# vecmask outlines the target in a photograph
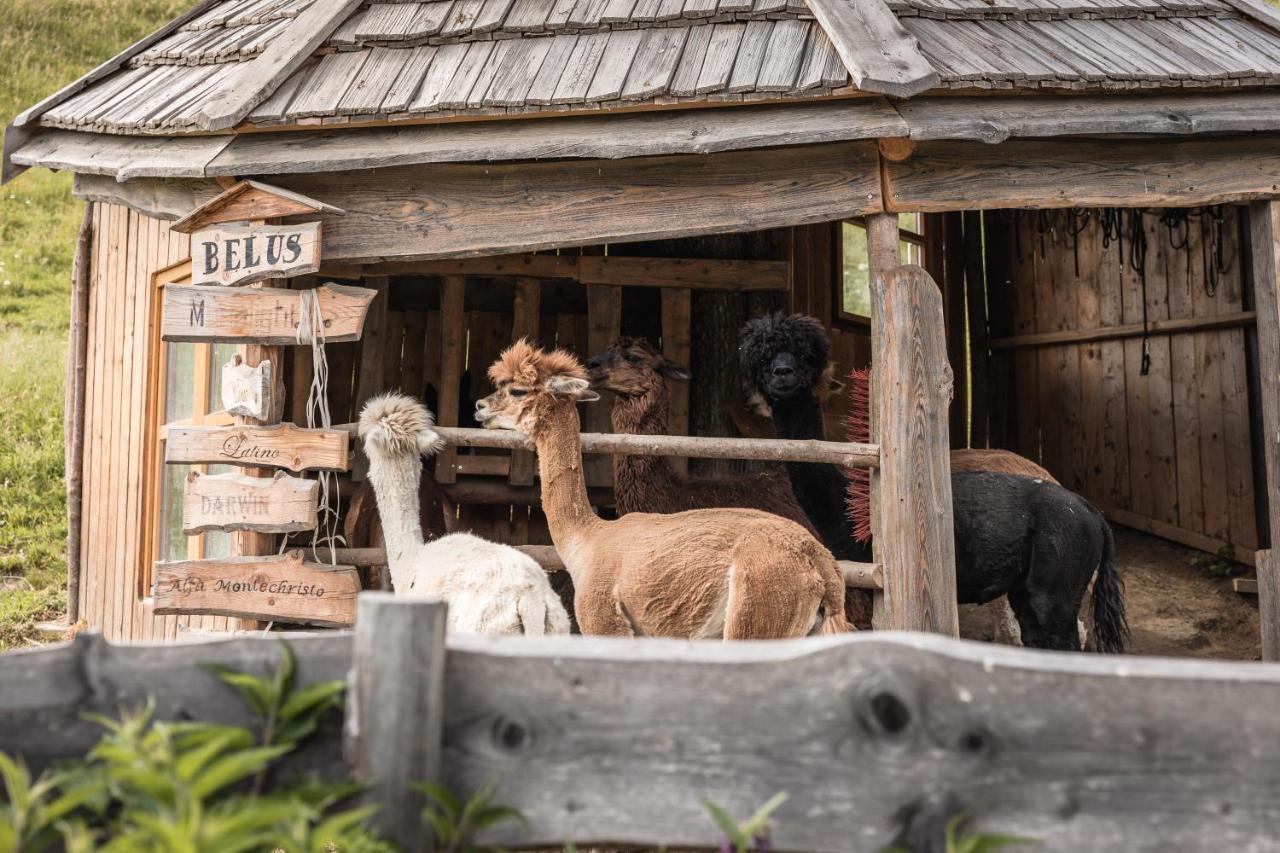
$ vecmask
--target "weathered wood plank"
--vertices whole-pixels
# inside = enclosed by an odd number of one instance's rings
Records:
[[[163,302],[162,338],[167,341],[250,342],[268,345],[291,345],[297,343],[297,331],[301,315],[300,292],[279,288],[259,288],[240,291],[189,285],[166,285]],[[360,339],[366,314],[375,294],[373,290],[328,283],[315,291],[325,323],[325,340],[333,343]]]
[[[310,530],[316,527],[319,490],[319,482],[288,476],[279,471],[275,477],[267,479],[232,473],[211,475],[192,471],[187,475],[183,501],[183,530],[189,536],[209,530],[249,530],[266,533],[283,533]]]
[[[319,270],[320,223],[314,222],[296,225],[280,226],[255,225],[225,226],[197,231],[192,234],[193,257],[192,284],[242,285],[274,277],[280,278],[308,274]]]
[[[357,261],[401,257],[461,257],[605,243],[616,239],[649,239],[750,230],[831,219],[879,208],[878,154],[872,142],[858,142],[790,149],[583,163],[571,162],[518,165],[405,167],[376,170],[368,173],[281,176],[276,180],[302,192],[329,199],[349,211],[344,216],[324,219],[322,251],[326,261]]]
[[[1277,578],[1274,548],[1280,541],[1280,502],[1277,498],[1277,488],[1280,483],[1280,294],[1280,205],[1276,202],[1261,202],[1250,205],[1249,214],[1253,268],[1254,298],[1258,314],[1258,357],[1260,384],[1258,404],[1262,411],[1267,493],[1270,497],[1269,506],[1270,541],[1273,546],[1259,566],[1259,599],[1261,615],[1273,624],[1263,626],[1264,657],[1269,660],[1280,659],[1280,623],[1275,622],[1280,611],[1280,590],[1275,582]]]
[[[1017,349],[1075,343],[1099,342],[1142,336],[1142,323],[1123,324],[1012,336],[992,339],[988,345],[993,349]],[[1218,329],[1248,327],[1254,325],[1257,315],[1253,310],[1212,316],[1180,317],[1150,320],[1147,332],[1153,336],[1208,331]]]
[[[887,209],[930,212],[956,209],[1043,208],[1078,206],[1187,206],[1231,202],[1270,197],[1280,185],[1280,158],[1274,141],[1263,135],[1205,140],[1143,140],[1073,141],[1069,144],[1016,139],[1003,143],[1001,157],[993,157],[989,145],[971,142],[922,142],[910,158],[885,164]]]
[[[940,77],[921,52],[918,41],[900,24],[883,0],[809,0],[809,7],[831,41],[859,89],[907,98],[939,85]]]
[[[691,359],[692,331],[692,291],[686,288],[665,288],[661,294],[662,349],[664,357],[688,369]],[[674,435],[686,435],[689,430],[690,387],[687,381],[667,379],[669,406],[668,431]],[[688,460],[684,458],[672,459],[672,466],[681,474],[687,474]]]
[[[439,378],[439,400],[436,422],[443,427],[455,427],[459,423],[460,383],[465,361],[466,328],[465,307],[465,277],[451,274],[442,279],[440,295]],[[439,483],[452,483],[456,481],[456,450],[450,446],[437,455],[436,478]]]
[[[516,281],[512,315],[511,341],[527,339],[532,342],[537,340],[539,334],[541,299],[541,284],[537,279],[521,278]],[[508,480],[512,485],[529,485],[533,484],[536,468],[536,459],[533,453],[523,450],[516,450],[511,453]]]
[[[278,424],[273,426],[238,425],[227,427],[171,427],[168,434],[165,461],[169,463],[221,464],[281,468],[295,471],[328,469],[344,471],[348,469],[350,434],[343,429],[304,429],[291,424]]]
[[[154,612],[158,614],[193,613],[343,627],[355,623],[356,595],[360,592],[359,575],[352,566],[332,566],[304,561],[300,550],[281,556],[253,556],[206,560],[156,563],[154,569]]]
[[[880,516],[876,539],[877,558],[885,567],[885,609],[890,628],[930,631],[956,636],[958,632],[947,413],[952,381],[946,358],[941,293],[920,267],[904,266],[885,275],[878,271],[872,283],[872,326],[875,410],[880,423],[881,459],[876,485]]]
[[[433,850],[429,828],[421,815],[428,801],[414,786],[423,782],[440,783],[443,769],[442,744],[445,714],[446,606],[445,602],[398,598],[388,591],[361,594],[358,604],[358,628],[352,650],[352,691],[348,698],[348,718],[353,723],[344,731],[356,778],[371,780],[365,799],[379,808],[371,822],[383,836],[410,853]]]
[[[587,288],[587,348],[592,354],[604,352],[620,334],[622,310],[622,289],[616,286],[595,285]],[[604,486],[613,484],[613,460],[608,458],[595,458],[584,461],[584,472],[588,486]],[[583,429],[593,433],[612,433],[612,424],[609,408],[602,406],[590,406],[582,414]]]

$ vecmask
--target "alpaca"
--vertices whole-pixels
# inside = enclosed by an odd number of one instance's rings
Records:
[[[1126,632],[1121,583],[1113,561],[1110,529],[1091,505],[1054,482],[1007,474],[953,473],[952,480],[959,602],[985,603],[1007,593],[1026,645],[1053,648],[1081,648],[1074,617],[1067,632],[1060,614],[1069,604],[1072,614],[1078,612],[1091,575],[1098,574],[1093,604],[1098,651],[1122,651]],[[746,389],[768,405],[782,438],[823,438],[820,398],[830,382],[829,346],[823,326],[811,316],[776,314],[749,322],[743,331],[740,355]],[[827,523],[818,525],[824,536],[854,537],[854,524],[846,510],[846,485],[842,473],[832,465],[788,465],[797,499],[816,524],[818,513]],[[1039,525],[1026,522],[1030,506]],[[1083,572],[1080,560],[1093,563]],[[1011,554],[1019,555],[1016,572]]]
[[[678,475],[666,457],[618,454],[614,458],[614,494],[618,515],[634,512],[671,513],[692,509],[730,507],[757,509],[791,519],[817,534],[796,501],[789,482],[781,470],[713,480],[690,480]],[[616,396],[611,413],[613,432],[622,434],[669,435],[669,395],[666,379],[688,381],[689,371],[665,358],[644,338],[620,337],[604,352],[585,362],[592,390],[607,390]]]
[[[600,520],[589,505],[583,470],[577,402],[597,400],[576,357],[564,351],[543,352],[522,339],[504,351],[488,371],[496,390],[476,404],[477,419],[485,428],[521,430],[531,435],[537,448],[543,507],[555,546],[574,582],[577,619],[584,634],[684,638],[775,639],[846,631],[843,578],[831,553],[794,521],[751,509],[701,509],[672,514],[629,513],[614,521]]]
[[[444,599],[448,604],[448,629],[453,632],[480,634],[568,634],[570,629],[569,617],[539,565],[532,558],[513,548],[459,532],[425,543],[420,522],[419,487],[422,471],[421,454],[435,454],[444,444],[434,429],[433,415],[418,401],[400,394],[390,393],[371,399],[360,413],[359,430],[369,462],[368,478],[373,487],[381,517],[393,589],[397,595]]]

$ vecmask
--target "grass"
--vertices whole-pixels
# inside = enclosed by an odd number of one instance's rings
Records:
[[[36,641],[35,623],[65,613],[65,503],[62,420],[70,266],[82,207],[71,195],[71,176],[33,169],[0,189],[0,401],[0,559],[0,651]],[[192,5],[189,0],[0,0],[0,67],[6,69],[0,89],[0,121],[7,123],[12,117]]]

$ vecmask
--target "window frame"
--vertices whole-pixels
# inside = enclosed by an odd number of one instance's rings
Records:
[[[831,325],[850,331],[869,333],[872,318],[844,310],[844,250],[843,225],[850,224],[866,230],[866,216],[852,216],[834,222],[835,238],[833,242],[833,259]],[[920,266],[926,265],[925,217],[923,213],[915,213],[919,218],[919,230],[915,231],[899,227],[899,254],[904,243],[916,247],[920,255]]]
[[[210,411],[209,396],[212,383],[214,344],[195,342],[192,417],[166,422],[168,369],[171,346],[180,345],[162,340],[163,289],[169,284],[190,283],[192,264],[190,257],[157,271],[150,276],[151,300],[148,329],[149,365],[153,366],[150,375],[145,416],[144,457],[144,510],[140,557],[142,565],[139,577],[139,597],[145,599],[151,596],[154,563],[162,558],[163,520],[167,518],[164,505],[166,472],[165,449],[169,428],[185,426],[228,426],[235,421],[225,410]],[[187,560],[202,559],[205,555],[205,533],[187,536]],[[206,474],[208,465],[192,465],[193,470]]]

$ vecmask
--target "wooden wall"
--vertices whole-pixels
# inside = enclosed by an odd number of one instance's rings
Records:
[[[189,256],[189,237],[170,230],[167,223],[113,204],[95,203],[93,207],[94,238],[90,272],[88,359],[86,370],[85,436],[80,603],[81,617],[109,639],[146,641],[175,638],[181,626],[206,630],[224,630],[237,620],[210,616],[159,616],[152,614],[147,592],[142,589],[156,543],[143,540],[144,493],[149,377],[159,364],[156,303],[151,297],[151,274]]]
[[[1142,375],[1142,337],[1136,328],[1116,331],[1114,338],[1035,347],[1027,335],[1109,329],[1143,322],[1143,279],[1133,266],[1133,233],[1106,243],[1095,212],[1086,224],[1061,212],[987,215],[985,223],[989,267],[987,301],[992,339],[990,429],[992,445],[1008,447],[1039,461],[1068,487],[1081,492],[1117,521],[1211,551],[1230,542],[1240,559],[1250,559],[1258,544],[1246,337],[1253,324],[1247,315],[1230,320],[1224,328],[1206,328],[1206,323],[1246,311],[1248,298],[1238,209],[1227,207],[1221,234],[1222,257],[1227,267],[1212,287],[1206,270],[1213,261],[1210,219],[1192,216],[1189,228],[1170,234],[1156,209],[1141,216],[1147,244],[1145,301],[1148,323],[1190,326],[1176,333],[1150,336],[1150,371]]]

